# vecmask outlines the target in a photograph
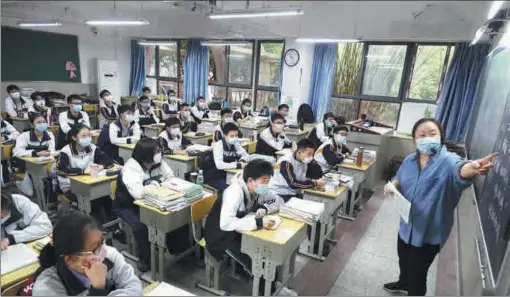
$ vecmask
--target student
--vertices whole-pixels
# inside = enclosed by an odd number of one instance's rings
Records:
[[[141,134],[140,126],[135,120],[133,112],[128,104],[118,106],[117,110],[117,114],[119,114],[119,119],[104,126],[98,138],[97,145],[111,158],[119,164],[124,165],[124,160],[119,157],[119,151],[118,144],[128,144],[135,143],[140,140]]]
[[[0,117],[0,127],[1,142],[14,141],[19,137],[20,133],[20,132],[15,129],[9,122]]]
[[[204,118],[208,118],[210,116],[208,115],[209,111],[205,98],[201,96],[199,96],[196,101],[195,105],[191,108],[191,113],[197,123],[200,124],[202,119]]]
[[[19,158],[26,156],[39,157],[50,157],[55,151],[55,139],[53,135],[50,131],[47,131],[48,125],[44,116],[38,113],[32,113],[29,119],[32,126],[31,130],[23,132],[16,140],[16,144],[13,150],[13,156]]]
[[[321,145],[317,150],[315,154],[314,158],[320,166],[323,173],[325,173],[342,162],[347,157],[351,154],[351,151],[347,148],[346,143],[346,139],[348,132],[348,128],[344,126],[336,126],[333,131],[334,137],[321,144]]]
[[[149,185],[156,186],[160,186],[162,182],[174,176],[173,172],[166,162],[162,161],[162,154],[161,149],[157,140],[150,138],[144,138],[137,143],[133,151],[132,157],[126,163],[118,177],[114,205],[116,211],[121,219],[131,226],[137,246],[139,261],[137,266],[140,271],[145,272],[150,269],[150,244],[148,240],[148,231],[147,226],[140,221],[139,208],[133,201],[143,199],[144,195],[144,186]],[[185,226],[166,235],[167,249],[176,253],[187,248],[188,237],[189,233],[187,226]],[[184,239],[180,238],[184,235]]]
[[[100,169],[113,167],[113,160],[108,156],[98,147],[91,143],[90,131],[88,127],[78,124],[73,127],[69,133],[72,141],[60,151],[59,159],[56,165],[58,185],[67,198],[74,202],[77,202],[77,197],[72,191],[69,175],[89,175],[92,164],[100,165]],[[105,223],[114,219],[112,208],[112,200],[108,195],[91,201],[92,214],[99,218],[100,222]],[[106,217],[101,216],[101,208],[105,211]]]
[[[281,114],[279,115],[283,116],[283,123],[286,124],[287,120],[284,118],[288,115],[289,107],[287,104],[280,104],[277,109],[277,111],[275,111],[271,112],[270,117],[269,116],[270,121],[267,126],[268,127],[272,126],[271,125],[271,118],[274,116],[272,115]]]
[[[221,119],[222,117],[222,122],[216,126],[214,133],[213,140],[215,142],[221,140],[223,137],[222,128],[228,123],[233,123],[237,125],[233,118],[232,114],[232,110],[228,108],[227,108],[220,110]],[[242,135],[240,131],[239,130],[238,137],[242,139]]]
[[[180,120],[182,133],[185,134],[191,131],[192,132],[197,132],[198,128],[197,122],[194,119],[191,115],[191,108],[188,103],[184,103],[180,105],[180,110],[178,118]]]
[[[1,250],[5,250],[9,245],[13,245],[19,243],[23,243],[33,241],[46,236],[52,232],[52,225],[46,213],[40,210],[39,206],[23,195],[9,193],[5,191],[2,191],[1,198],[1,211],[0,215],[1,223]]]
[[[284,155],[278,160],[279,170],[280,174],[273,176],[269,184],[270,190],[272,190],[285,200],[286,203],[291,197],[296,197],[298,190],[307,189],[314,187],[323,187],[326,182],[322,179],[313,180],[306,177],[308,166],[313,160],[315,145],[310,139],[303,139],[298,142],[296,151],[292,154]]]
[[[164,120],[168,119],[171,115],[175,115],[178,113],[179,109],[179,101],[175,95],[175,93],[173,90],[169,90],[167,94],[168,98],[167,102],[163,103],[162,107],[163,113],[163,120]]]
[[[150,106],[154,108],[156,108],[156,103],[152,100],[151,89],[148,87],[146,86],[142,88],[142,95],[149,98],[150,102]]]
[[[284,117],[280,114],[273,114],[271,118],[270,127],[264,129],[261,134],[257,142],[256,147],[256,153],[276,157],[276,152],[286,148],[292,148],[292,143],[286,136],[283,132],[284,124]]]
[[[175,118],[170,118],[165,121],[165,130],[160,133],[159,138],[160,145],[163,150],[164,154],[171,154],[185,155],[187,154],[186,149],[189,145],[192,145],[191,141],[187,138],[183,136],[180,127],[180,123],[179,119]]]
[[[124,261],[124,257],[113,247],[104,244],[104,235],[99,225],[92,217],[79,213],[74,213],[63,217],[58,221],[53,230],[52,243],[47,244],[41,251],[39,260],[42,272],[38,275],[33,286],[32,296],[122,296],[142,296],[142,285],[132,266]]]
[[[237,111],[233,114],[233,118],[236,123],[240,124],[248,120],[253,116],[251,112],[252,110],[252,103],[250,99],[247,98],[243,100],[241,105],[241,109]]]
[[[31,94],[31,98],[33,102],[33,104],[29,110],[29,114],[32,113],[38,113],[42,115],[46,118],[47,123],[51,123],[51,108],[47,107],[47,103],[43,93],[39,92],[35,92]]]
[[[87,113],[82,110],[82,105],[83,101],[81,95],[73,94],[68,96],[67,100],[69,105],[69,111],[66,111],[59,114],[59,125],[60,127],[57,142],[57,149],[59,150],[67,144],[70,140],[68,136],[69,131],[77,124],[81,124],[90,127],[89,117]]]
[[[241,169],[249,160],[249,156],[245,149],[240,144],[238,137],[239,130],[236,124],[232,123],[227,123],[222,129],[223,135],[224,137],[219,141],[212,144],[215,169],[211,168],[207,174],[207,175],[211,177],[208,184],[220,191],[227,189],[225,169]]]
[[[323,115],[323,122],[319,123],[314,127],[310,133],[309,139],[311,139],[318,148],[325,142],[330,139],[333,133],[333,128],[336,124],[334,113],[329,112]]]
[[[27,98],[21,96],[19,87],[12,84],[7,86],[6,90],[9,95],[5,100],[5,110],[10,117],[24,117],[24,114],[31,108],[33,104],[31,100]]]
[[[135,120],[137,120],[140,126],[149,125],[159,123],[159,119],[156,115],[153,107],[151,107],[150,101],[149,97],[148,97],[144,95],[138,99],[138,103],[136,104],[136,108],[134,112]],[[143,131],[143,126],[142,128],[142,133]]]
[[[117,120],[119,116],[117,112],[117,104],[114,102],[111,94],[108,90],[104,89],[99,94],[100,98],[99,103],[100,101],[100,112],[101,116],[100,121],[100,128],[102,129],[105,125],[114,121]]]

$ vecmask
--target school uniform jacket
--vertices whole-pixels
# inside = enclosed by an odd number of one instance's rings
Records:
[[[333,128],[331,127],[327,127],[325,122],[324,121],[320,123],[319,123],[314,127],[310,133],[309,139],[310,139],[315,143],[316,147],[318,147],[332,136]]]
[[[139,124],[135,121],[131,122],[127,129],[123,129],[123,124],[118,120],[104,126],[102,129],[98,138],[97,144],[103,151],[107,155],[114,159],[118,158],[119,144],[129,144],[137,142],[141,136],[141,132]]]
[[[172,169],[168,165],[164,160],[159,164],[153,166],[149,171],[145,171],[139,163],[135,159],[130,158],[123,167],[117,179],[117,188],[113,204],[116,209],[125,209],[138,208],[133,202],[136,200],[142,199],[144,195],[144,186],[155,182],[159,183],[163,180],[174,176]]]
[[[126,263],[123,255],[118,252],[115,248],[105,245],[106,253],[106,257],[103,263],[107,266],[106,281],[105,289],[96,289],[85,285],[70,269],[61,258],[57,262],[54,266],[46,269],[38,276],[34,284],[32,294],[34,296],[130,296],[142,296],[142,287],[140,279],[137,277],[133,268],[130,264]]]
[[[60,152],[59,159],[56,164],[57,174],[57,179],[61,190],[65,193],[71,189],[69,176],[74,175],[83,175],[85,170],[92,164],[97,164],[102,165],[106,168],[113,166],[113,160],[100,149],[100,148],[93,144],[85,148],[83,152],[79,153],[76,149],[76,142],[72,142],[65,146]]]
[[[216,168],[221,171],[225,174],[224,170],[231,169],[242,168],[240,161],[249,162],[249,155],[246,151],[240,144],[234,145],[227,144],[223,138],[223,140],[216,142],[212,144],[214,161]]]
[[[112,106],[107,106],[101,98],[100,103],[101,101],[100,112],[101,116],[100,121],[100,128],[102,129],[105,125],[114,121],[118,119],[119,117],[117,110],[117,104],[113,101],[111,102]]]
[[[8,238],[10,245],[32,241],[49,235],[52,231],[52,225],[46,213],[40,210],[39,206],[23,195],[16,194],[12,194],[12,204],[10,210],[10,216],[1,226],[1,238]]]
[[[172,99],[169,99],[167,102],[163,103],[162,107],[163,111],[163,119],[165,120],[169,118],[171,116],[169,115],[174,115],[178,113],[179,108],[179,104],[176,100]]]
[[[271,179],[269,185],[269,189],[280,195],[296,195],[298,190],[311,188],[314,186],[314,182],[310,179],[306,178],[306,174],[309,166],[299,161],[295,157],[295,153],[285,155],[278,160],[277,168],[280,170],[275,172],[274,176]]]
[[[32,107],[33,103],[31,99],[21,96],[20,95],[20,99],[19,104],[15,103],[17,102],[9,96],[5,100],[5,110],[11,118],[12,117],[17,117],[18,115],[17,113],[22,111],[26,112]]]
[[[181,132],[180,135],[176,136],[171,135],[166,129],[159,134],[159,141],[162,148],[166,155],[167,153],[172,155],[174,150],[181,150],[186,148],[191,145],[192,145],[192,143],[189,139],[185,137],[184,137]]]
[[[322,171],[325,172],[331,170],[335,166],[343,162],[344,158],[342,154],[350,153],[350,151],[345,144],[337,145],[333,139],[329,139],[329,140],[325,142],[319,147],[315,153],[314,158],[321,167]]]
[[[276,155],[276,151],[280,151],[284,148],[292,148],[292,142],[288,139],[284,133],[276,133],[272,130],[272,126],[263,130],[257,142],[256,147],[256,153],[265,155],[274,156]]]
[[[15,129],[10,123],[4,120],[1,120],[0,127],[1,125],[1,129],[0,131],[1,135],[4,139],[4,141],[8,141],[15,140],[20,136],[20,132]]]
[[[183,120],[179,114],[180,125],[181,131],[184,135],[185,134],[191,131],[193,132],[197,132],[198,131],[198,127],[197,123],[191,115],[189,118]]]
[[[52,114],[51,109],[50,107],[46,107],[46,109],[39,109],[39,107],[38,106],[34,104],[28,111],[31,112],[39,113],[40,114],[46,119],[47,123],[50,123],[51,115]]]
[[[82,110],[75,118],[70,111],[66,111],[59,114],[59,123],[60,129],[58,130],[67,135],[72,128],[73,127],[77,124],[82,124],[90,128],[90,123],[88,114]]]
[[[224,123],[222,122],[216,126],[214,131],[213,140],[215,142],[220,140],[223,139],[223,135],[222,128],[224,125]],[[238,137],[241,138],[244,136],[242,134],[239,130],[238,132]]]
[[[135,118],[138,122],[140,126],[154,124],[159,123],[159,119],[154,112],[150,113],[141,109],[142,108],[137,108],[134,113]]]
[[[238,110],[234,112],[233,117],[233,118],[236,123],[239,119],[244,119],[249,116],[253,116],[251,112],[252,111],[243,112],[242,109],[238,109]]]
[[[207,249],[216,257],[221,261],[221,256],[234,240],[240,240],[240,234],[234,231],[250,231],[262,228],[262,218],[246,217],[246,215],[263,207],[270,214],[278,211],[283,202],[281,198],[274,193],[270,192],[264,195],[250,194],[247,186],[240,172],[232,179],[232,183],[215,202],[205,224],[204,235]]]
[[[53,135],[50,131],[45,131],[40,141],[35,134],[34,130],[33,129],[24,132],[16,139],[16,144],[13,150],[13,156],[19,158],[26,156],[36,157],[38,152],[45,151],[55,152],[55,139]]]
[[[191,108],[191,114],[197,123],[200,124],[202,119],[204,118],[208,118],[209,116],[208,117],[209,110],[203,110],[196,105]]]

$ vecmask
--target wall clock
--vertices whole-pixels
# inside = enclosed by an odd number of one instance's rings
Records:
[[[300,59],[300,57],[299,52],[295,49],[290,49],[286,51],[284,55],[284,61],[287,66],[292,67],[296,66],[298,63]]]

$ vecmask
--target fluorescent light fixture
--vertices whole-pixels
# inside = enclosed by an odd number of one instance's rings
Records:
[[[18,24],[17,25],[21,27],[51,27],[60,26],[63,24],[60,22],[52,21],[50,22],[18,22]]]
[[[288,16],[295,16],[304,14],[303,9],[299,8],[267,8],[269,9],[243,10],[234,10],[219,12],[214,12],[207,15],[211,19],[221,19],[244,18],[271,17]]]
[[[358,39],[337,39],[317,38],[298,38],[294,41],[304,43],[357,43],[361,41]]]
[[[119,25],[120,26],[133,26],[146,25],[151,24],[146,20],[141,20],[143,19],[137,20],[124,20],[107,19],[103,20],[91,20],[84,22],[88,25],[101,26],[115,26]]]
[[[387,59],[391,57],[390,55],[366,55],[366,58],[375,59]]]
[[[213,40],[209,41],[202,41],[200,42],[202,46],[221,46],[240,45],[244,45],[249,44],[249,42],[243,41],[237,41],[231,40],[233,41],[225,40]]]
[[[172,45],[176,45],[176,42],[166,41],[150,41],[140,40],[142,41],[138,41],[139,46],[140,45],[149,46],[159,46]]]
[[[476,44],[478,42],[485,32],[487,28],[487,25],[484,25],[478,29],[476,33],[474,38],[470,44],[470,46],[472,46]]]
[[[493,2],[489,11],[488,14],[487,18],[490,20],[491,19],[496,15],[505,1],[493,1]]]

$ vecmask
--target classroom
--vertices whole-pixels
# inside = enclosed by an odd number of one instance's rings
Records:
[[[135,1],[1,1],[1,9],[1,142],[0,283],[2,296],[130,295],[135,296],[354,296],[417,296],[510,295],[510,1],[225,1],[219,0]]]

